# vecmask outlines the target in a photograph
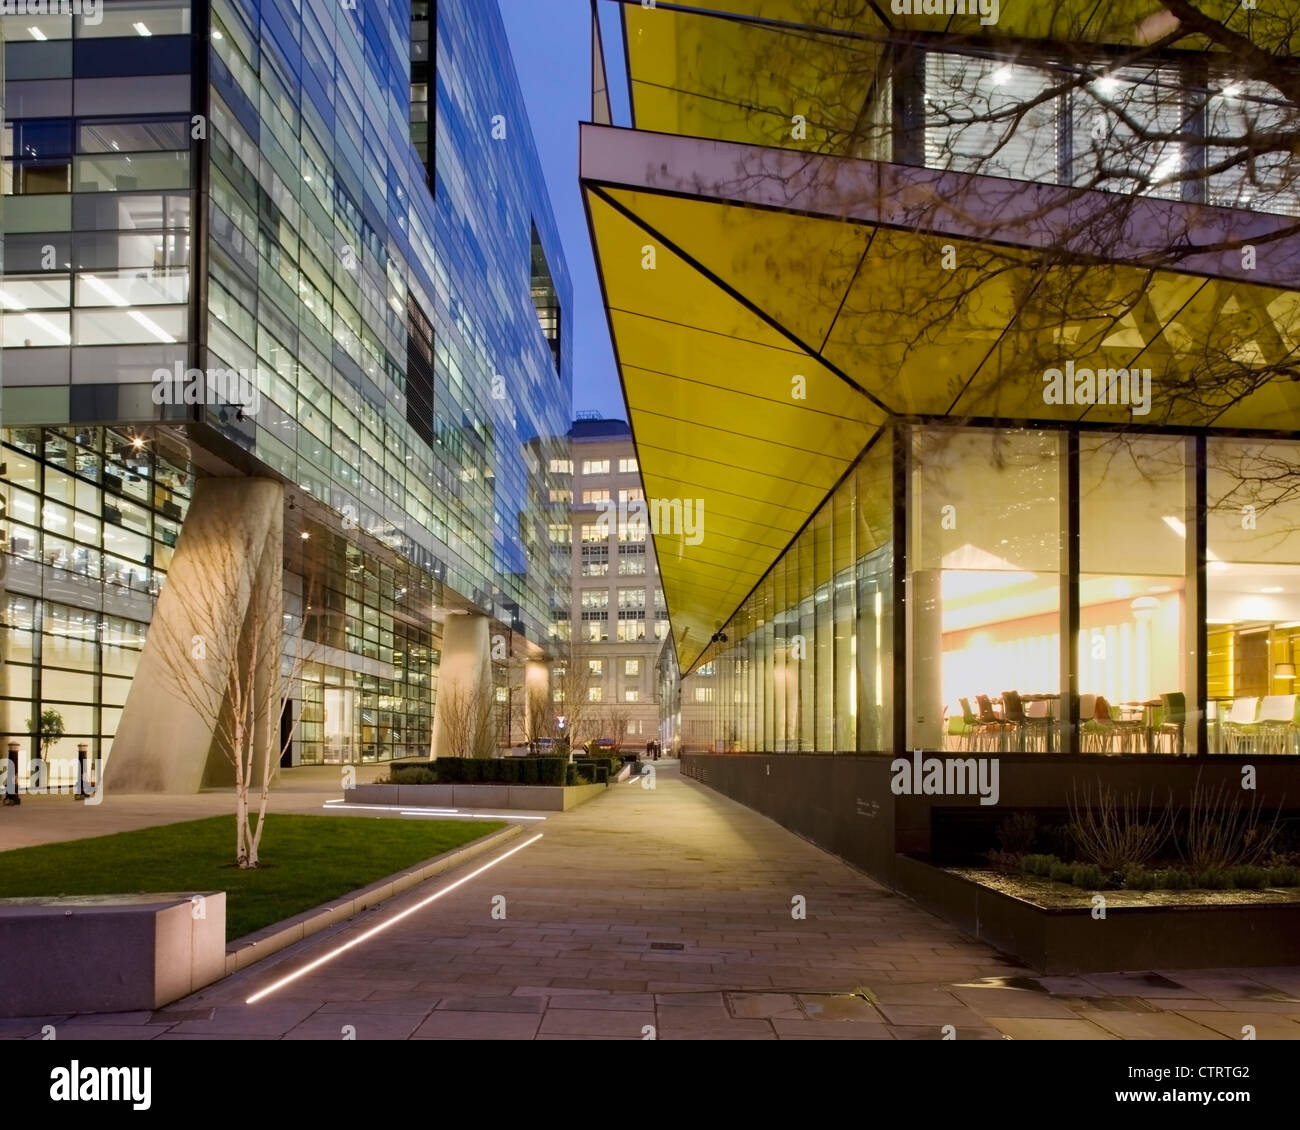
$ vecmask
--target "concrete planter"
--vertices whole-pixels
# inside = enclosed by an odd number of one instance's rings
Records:
[[[1104,924],[1093,918],[1090,907],[1046,908],[919,860],[898,856],[898,888],[974,936],[1024,961],[1042,974],[1071,974],[1141,969],[1186,969],[1223,967],[1280,966],[1300,963],[1300,902],[1254,902],[1235,905],[1215,904],[1148,906],[1108,905]]]
[[[184,893],[0,899],[0,953],[41,955],[20,975],[12,968],[0,994],[0,1016],[13,1017],[92,1012],[117,1012],[158,1009],[220,979],[225,973],[225,892]]]
[[[512,785],[403,785],[369,784],[345,790],[345,802],[418,807],[436,807],[536,811],[567,811],[605,792],[608,786],[600,784],[569,786]]]

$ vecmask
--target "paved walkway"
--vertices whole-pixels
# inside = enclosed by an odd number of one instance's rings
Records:
[[[634,782],[614,786],[603,798],[537,825],[543,839],[251,1006],[244,999],[482,866],[479,860],[159,1012],[0,1022],[0,1036],[39,1038],[40,1025],[53,1022],[59,1039],[370,1038],[941,1039],[951,1031],[957,1039],[1239,1039],[1250,1024],[1259,1039],[1300,1038],[1300,968],[1037,977],[777,825],[660,764],[653,792]],[[492,918],[494,895],[505,897],[505,920]],[[791,917],[794,897],[806,899],[806,919]]]
[[[234,787],[207,790],[194,795],[130,794],[107,793],[99,805],[77,802],[70,793],[23,795],[20,805],[0,808],[0,851],[46,843],[80,839],[218,815],[234,814]],[[306,766],[282,771],[271,791],[267,810],[278,813],[318,813],[326,799],[342,799],[342,765]],[[389,772],[387,764],[350,766],[358,783],[366,783]]]

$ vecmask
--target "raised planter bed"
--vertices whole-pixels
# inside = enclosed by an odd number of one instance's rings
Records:
[[[427,784],[422,785],[364,784],[344,791],[345,802],[356,803],[441,808],[477,808],[501,810],[544,811],[567,811],[605,792],[607,787],[604,783],[572,786]]]
[[[221,978],[225,972],[225,893],[200,892],[0,899],[0,951],[8,955],[40,955],[21,972],[11,967],[0,993],[0,1018],[88,1012],[117,1012],[158,1009]]]
[[[973,869],[940,867],[899,854],[895,872],[898,888],[918,902],[976,937],[1021,960],[1043,974],[1068,974],[1140,969],[1177,969],[1264,966],[1300,964],[1300,898],[1295,891],[1105,891],[1105,920],[1093,917],[1092,893],[1042,880],[1014,880]]]

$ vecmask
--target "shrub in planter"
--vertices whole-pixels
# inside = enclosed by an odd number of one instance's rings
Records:
[[[1185,871],[1175,868],[1171,868],[1155,872],[1156,889],[1181,890],[1192,889],[1196,884],[1192,875]]]
[[[1024,856],[1011,852],[996,850],[991,850],[985,854],[992,868],[1006,874],[1014,875],[1022,872]]]
[[[1052,867],[1060,862],[1055,855],[1030,854],[1025,856],[1022,862],[1022,869],[1027,874],[1046,877],[1050,876]]]
[[[1280,865],[1269,868],[1270,885],[1282,887],[1300,886],[1300,867],[1285,865]]]
[[[1107,885],[1105,876],[1101,868],[1094,864],[1075,864],[1071,869],[1070,882],[1077,887],[1095,890]]]
[[[519,783],[520,767],[519,761],[514,758],[504,758],[499,762],[501,782],[507,784],[515,784]]]
[[[1068,884],[1072,883],[1076,865],[1056,862],[1051,865],[1047,876],[1054,882],[1059,882]]]
[[[997,829],[996,835],[1001,851],[1011,855],[1027,853],[1034,847],[1038,836],[1038,818],[1031,812],[1017,812],[1011,814],[1001,821]]]
[[[536,757],[527,757],[520,760],[518,767],[518,782],[523,785],[535,785],[538,781],[538,768],[540,759]]]
[[[1131,864],[1125,871],[1123,877],[1123,885],[1125,889],[1136,890],[1152,890],[1156,888],[1158,873],[1150,871],[1143,867]]]
[[[1231,883],[1235,888],[1249,890],[1261,890],[1270,885],[1270,873],[1268,869],[1254,866],[1240,866],[1231,870],[1230,875]]]
[[[387,783],[399,785],[415,785],[434,784],[438,783],[438,775],[430,769],[422,767],[399,767],[393,769],[390,773]]]
[[[1208,867],[1198,871],[1194,877],[1196,886],[1204,889],[1215,890],[1230,889],[1233,884],[1232,876],[1226,869],[1219,867]]]
[[[561,786],[566,783],[567,770],[568,766],[567,759],[563,757],[546,757],[538,759],[538,783],[544,785]]]

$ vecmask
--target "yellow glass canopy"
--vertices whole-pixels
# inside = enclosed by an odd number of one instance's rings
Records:
[[[959,37],[972,48],[996,39],[1049,40],[1113,47],[1140,47],[1147,27],[1159,38],[1165,33],[1160,0],[999,0],[996,23],[982,23],[980,15],[947,15],[944,0],[899,0],[900,15],[889,0],[845,5],[834,0],[673,0],[673,7],[644,7],[636,0],[621,3],[635,128],[764,145],[784,145],[816,152],[842,152],[850,134],[862,137],[862,118],[886,89],[879,67],[890,38],[902,33],[931,33]],[[1195,0],[1198,9],[1247,41],[1274,54],[1294,56],[1300,49],[1291,4],[1261,3],[1249,10],[1238,0]],[[1179,49],[1222,50],[1203,36],[1190,35],[1175,42]],[[796,141],[791,135],[793,115],[805,116],[805,135]],[[884,159],[886,152],[855,154]]]
[[[681,667],[688,671],[891,417],[1020,423],[1037,421],[1274,430],[1300,427],[1300,381],[1293,379],[1300,342],[1300,295],[1290,284],[1290,267],[1260,274],[1274,286],[1221,276],[1205,265],[1077,262],[1038,250],[1032,238],[964,226],[938,208],[921,223],[902,221],[883,169],[889,152],[863,152],[863,117],[890,112],[883,56],[895,31],[1134,45],[1139,23],[1162,10],[1158,0],[1002,0],[996,25],[968,16],[894,15],[888,1],[854,6],[854,21],[836,20],[833,0],[677,0],[672,7],[622,4],[636,133],[585,127],[582,184],[621,376],[648,498],[700,500],[703,518],[697,541],[680,529],[655,529],[656,549]],[[792,157],[810,166],[836,161],[864,169],[865,205],[838,208],[833,193],[768,191],[763,154]],[[1294,54],[1279,15],[1242,9],[1236,0],[1200,0],[1200,9],[1268,49]],[[1006,206],[995,179],[949,174],[948,186],[984,182]],[[587,145],[618,153],[618,161],[588,160]],[[790,137],[795,113],[806,115],[804,139]],[[1213,48],[1190,38],[1179,47]]]
[[[1300,344],[1300,294],[1277,288],[1114,264],[1039,268],[1030,252],[725,202],[586,183],[585,194],[632,429],[649,499],[699,500],[703,519],[696,539],[680,526],[654,530],[663,585],[683,667],[688,668],[891,416],[1271,429],[1300,423],[1300,381],[1266,375],[1294,363]],[[1113,403],[1050,402],[1053,368],[1081,379],[1085,368],[1101,373],[1094,399],[1102,399],[1109,371],[1138,370],[1146,385],[1110,386]],[[944,268],[944,244],[955,249],[956,267]],[[1238,369],[1243,359],[1258,365],[1260,379]],[[1231,363],[1235,377],[1219,382],[1214,374]]]

